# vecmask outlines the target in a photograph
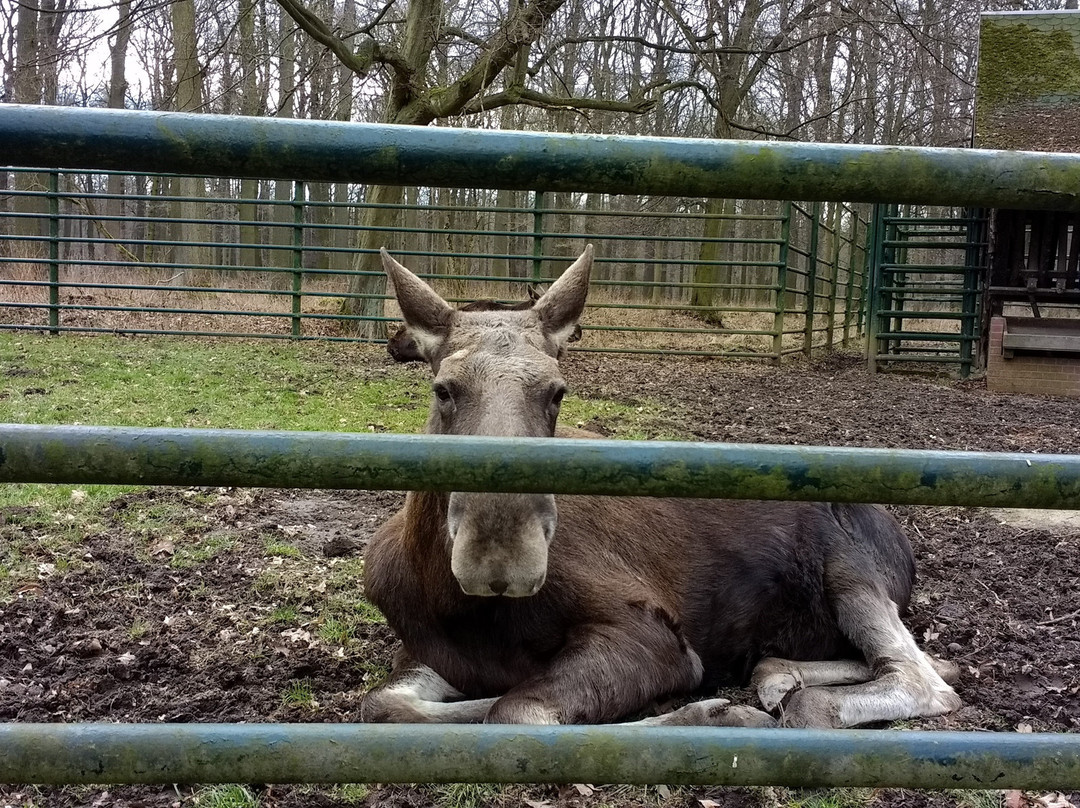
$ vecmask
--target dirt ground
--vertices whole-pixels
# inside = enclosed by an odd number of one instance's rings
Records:
[[[37,580],[25,581],[11,600],[0,603],[0,721],[352,721],[363,690],[384,674],[396,641],[384,624],[353,620],[348,637],[334,633],[330,619],[355,590],[360,549],[375,527],[399,506],[401,494],[385,492],[157,489],[121,496],[86,534],[84,562],[61,574],[42,559]],[[656,431],[704,440],[848,446],[1080,453],[1080,407],[1075,400],[989,394],[981,384],[898,375],[869,376],[856,356],[834,356],[811,365],[775,368],[700,360],[644,360],[575,354],[564,365],[572,391],[585,396],[666,402],[666,415]],[[1011,514],[970,508],[894,508],[915,545],[921,574],[907,623],[927,651],[960,662],[963,710],[939,719],[911,722],[917,728],[1080,732],[1080,526],[1067,520],[1018,521]],[[801,803],[770,789],[674,789],[669,793],[550,786],[506,789],[484,799],[501,804],[567,806],[696,805],[753,806]],[[0,786],[0,805],[170,806],[192,804],[192,788],[32,789]],[[263,806],[340,806],[358,803],[332,790],[276,786],[257,789]],[[439,795],[429,787],[372,787],[360,804],[399,808],[440,804]],[[888,790],[859,796],[860,805],[967,805],[958,796]],[[217,535],[228,549],[187,566],[170,563],[188,542],[204,542]],[[24,512],[0,513],[0,542],[34,529]],[[180,533],[167,541],[156,537],[152,512],[179,516]],[[298,552],[275,556],[267,542],[275,537]],[[585,424],[603,432],[604,422]]]

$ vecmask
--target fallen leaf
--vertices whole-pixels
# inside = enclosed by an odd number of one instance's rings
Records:
[[[573,786],[578,792],[582,797],[587,797],[592,795],[595,790],[593,786],[586,784],[573,784]]]
[[[1059,792],[1052,792],[1036,798],[1035,802],[1040,805],[1045,806],[1045,808],[1077,808],[1065,795]]]
[[[151,556],[162,555],[166,555],[171,556],[175,554],[175,545],[173,541],[169,539],[162,539],[151,546],[150,551]]]
[[[1026,723],[1022,722],[1018,724],[1016,730],[1019,733],[1033,733],[1033,725]]]
[[[718,802],[708,799],[699,798],[698,802],[702,808],[720,808],[720,804]]]
[[[548,801],[536,801],[524,799],[525,804],[531,808],[550,808],[551,803]]]
[[[1026,808],[1027,804],[1022,791],[1016,790],[1009,790],[1004,792],[1002,804],[1006,808]]]
[[[666,800],[671,798],[671,792],[669,787],[662,784],[655,787],[657,792],[662,798]]]

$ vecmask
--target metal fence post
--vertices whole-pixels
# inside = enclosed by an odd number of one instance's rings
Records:
[[[532,268],[532,279],[534,283],[540,282],[542,275],[542,264],[544,229],[543,225],[545,198],[545,191],[534,191],[533,218],[533,236],[532,253],[533,257]]]
[[[51,334],[58,335],[60,322],[59,295],[59,230],[60,226],[59,211],[59,172],[54,171],[49,173],[47,198],[49,209],[49,256],[48,261],[49,289],[49,307],[48,320]]]
[[[877,314],[878,308],[878,288],[881,284],[880,272],[885,226],[884,220],[886,211],[884,205],[874,204],[873,217],[868,237],[868,269],[864,282],[866,290],[864,297],[866,304],[866,350],[869,370],[872,374],[877,371],[877,358],[880,348],[878,339],[879,327]]]
[[[792,203],[789,201],[782,204],[781,239],[777,264],[776,293],[776,307],[774,319],[773,338],[773,358],[774,364],[780,364],[782,357],[782,352],[785,323],[787,284],[787,275],[791,229]]]
[[[818,253],[820,234],[821,202],[813,202],[811,209],[811,216],[806,287],[804,335],[804,343],[803,350],[805,355],[808,359],[812,356],[814,319],[816,306],[816,296]]]
[[[842,347],[847,348],[849,344],[849,337],[852,318],[852,308],[854,300],[856,256],[858,247],[858,237],[861,220],[857,210],[852,207],[851,212],[852,220],[850,238],[848,245],[847,282],[842,343]],[[860,301],[860,313],[864,305],[864,301]]]
[[[833,347],[835,331],[836,304],[838,295],[841,243],[842,203],[835,203],[832,221],[832,252],[830,285],[826,336],[825,345],[826,349],[831,351]]]
[[[305,183],[297,180],[294,184],[293,203],[293,239],[292,243],[293,261],[292,284],[292,304],[291,333],[294,338],[298,338],[301,334],[303,265],[304,239],[304,217]]]
[[[982,293],[982,268],[985,264],[987,215],[984,210],[976,208],[965,208],[962,214],[969,220],[966,226],[966,235],[968,246],[965,251],[965,271],[963,275],[963,289],[961,313],[965,315],[961,321],[961,340],[959,348],[962,378],[968,378],[979,353],[974,350],[974,337],[980,324],[979,305]],[[1073,238],[1078,238],[1075,232]]]

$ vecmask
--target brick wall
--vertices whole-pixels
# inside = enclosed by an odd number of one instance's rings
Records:
[[[1006,319],[1002,316],[994,316],[991,321],[986,379],[988,389],[995,392],[1035,394],[1080,397],[1080,354],[1045,354],[1016,352],[1012,358],[1005,358],[1002,348],[1002,341],[1006,326]]]

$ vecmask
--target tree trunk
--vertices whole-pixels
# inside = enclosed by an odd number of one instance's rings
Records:
[[[178,221],[174,223],[175,241],[180,242],[173,253],[174,262],[184,266],[185,278],[195,285],[209,285],[213,276],[208,267],[207,232],[205,222],[205,204],[200,198],[206,196],[203,178],[177,177],[173,182],[173,192],[184,199],[175,203],[174,211],[178,219],[191,221]],[[171,6],[173,40],[177,78],[175,105],[177,110],[191,112],[200,111],[203,105],[202,74],[198,59],[194,0],[175,0]]]
[[[16,28],[16,59],[13,80],[13,99],[15,103],[30,104],[41,104],[41,90],[38,59],[39,47],[39,9],[38,0],[25,0],[18,5]],[[44,198],[16,195],[13,201],[13,211],[28,217],[14,219],[13,231],[18,235],[36,237],[47,235],[47,223],[44,218],[29,218],[30,216],[43,217],[47,210]],[[14,182],[15,191],[45,191],[42,178],[35,173],[16,172]],[[28,257],[36,255],[43,249],[42,245],[22,241],[22,247],[15,247],[19,252]]]
[[[131,0],[120,0],[118,7],[119,19],[110,52],[110,78],[107,102],[108,109],[124,109],[128,84],[126,78],[126,57],[131,34]],[[108,230],[115,238],[123,237],[124,198],[124,177],[120,174],[109,174],[107,182],[107,192],[110,196],[106,204],[106,212],[109,217]]]
[[[363,318],[352,328],[357,335],[366,339],[383,339],[386,334],[386,325],[378,319],[382,317],[387,286],[378,252],[380,247],[394,248],[398,245],[391,235],[379,230],[393,226],[400,220],[399,211],[378,207],[364,208],[353,269],[364,274],[354,275],[348,291],[355,297],[346,298],[343,305],[344,313]],[[436,39],[436,33],[443,20],[441,0],[413,0],[408,5],[401,54],[407,64],[423,68],[428,64]],[[417,89],[395,74],[383,119],[389,123],[427,125],[435,119],[435,112],[415,94]],[[368,186],[366,202],[378,205],[400,204],[404,195],[403,188],[396,186]]]
[[[242,94],[240,109],[241,115],[254,116],[259,114],[260,106],[257,83],[257,58],[255,44],[255,0],[240,0],[238,26]],[[257,223],[258,205],[250,201],[243,201],[238,205],[239,229],[239,239],[241,246],[239,250],[239,265],[246,267],[257,267],[262,265],[261,250],[257,245],[259,241],[259,232]],[[240,183],[241,200],[254,200],[258,193],[258,181],[253,179],[242,179]]]
[[[280,49],[278,94],[279,102],[277,118],[294,118],[296,59],[296,29],[291,19],[284,11],[280,11],[279,28]],[[293,198],[294,182],[285,180],[276,180],[274,184],[274,198],[277,203],[273,207],[275,225],[272,229],[273,242],[281,248],[272,251],[274,266],[283,269],[293,267],[294,255],[289,249],[280,249],[292,244],[293,232],[290,226],[294,219],[293,207],[283,203]],[[290,276],[284,272],[277,272],[272,275],[271,284],[273,289],[285,289],[291,286]]]
[[[351,294],[364,296],[346,298],[343,308],[344,313],[365,318],[379,318],[383,316],[384,302],[381,296],[386,294],[386,278],[382,271],[378,248],[385,246],[390,252],[403,246],[396,236],[379,230],[397,225],[400,219],[398,210],[375,207],[368,207],[363,210],[362,224],[365,229],[361,230],[357,245],[358,249],[352,269],[375,274],[353,276],[349,290]],[[378,205],[388,205],[401,204],[405,190],[399,186],[369,186],[366,202]],[[382,339],[386,337],[386,325],[377,319],[359,320],[352,329],[356,334],[366,339]]]
[[[334,205],[332,220],[334,227],[331,243],[333,247],[344,250],[350,246],[352,240],[350,232],[346,229],[349,223],[349,184],[339,183],[334,186]],[[342,64],[337,70],[336,101],[334,119],[343,122],[351,121],[355,75],[352,70]],[[356,29],[356,13],[355,0],[344,0],[342,28],[347,33],[343,40],[352,50],[354,37],[347,35]],[[335,252],[330,258],[329,265],[339,267],[344,252]]]

